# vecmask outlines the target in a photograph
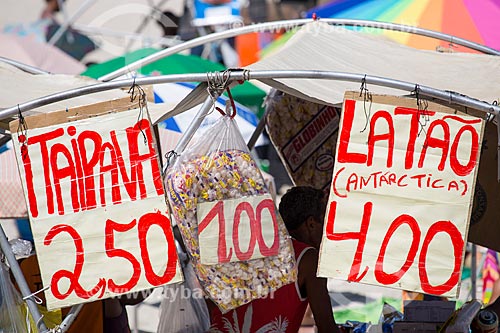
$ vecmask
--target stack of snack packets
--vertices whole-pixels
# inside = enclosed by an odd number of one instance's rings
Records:
[[[328,191],[332,176],[340,117],[340,108],[314,103],[273,89],[266,99],[266,129],[273,144],[276,148],[281,159],[290,177],[295,185],[308,185]]]
[[[201,263],[197,211],[200,203],[241,198],[269,193],[256,163],[250,154],[234,120],[224,115],[220,120],[207,129],[204,135],[198,136],[167,171],[165,179],[168,196],[174,218],[179,227],[188,253],[193,263],[194,270],[204,291],[218,306],[223,313],[256,299],[265,297],[279,288],[296,280],[297,274],[293,248],[287,231],[278,213],[278,220],[279,248],[277,255],[244,261],[227,262],[210,265]]]

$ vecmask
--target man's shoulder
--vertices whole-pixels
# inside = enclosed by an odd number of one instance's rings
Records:
[[[296,254],[296,258],[298,258],[301,254],[309,251],[309,249],[313,249],[314,251],[314,247],[305,243],[292,238],[292,243],[294,250]]]

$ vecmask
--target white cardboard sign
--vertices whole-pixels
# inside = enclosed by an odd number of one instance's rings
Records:
[[[48,308],[53,309],[138,291],[182,280],[164,193],[158,158],[149,119],[138,119],[139,109],[134,109],[63,123],[59,122],[46,126],[32,128],[12,134],[27,203],[43,285],[48,288],[45,292]]]
[[[238,261],[243,261],[277,255],[279,250],[279,238],[278,225],[274,202],[269,194],[229,200],[224,200],[200,203],[197,208],[199,241],[201,263],[207,265]]]
[[[344,103],[336,156],[317,275],[450,297],[457,296],[459,285],[472,199],[480,153],[483,128],[483,120],[470,116],[417,109],[413,99],[413,107],[366,102],[347,98]]]

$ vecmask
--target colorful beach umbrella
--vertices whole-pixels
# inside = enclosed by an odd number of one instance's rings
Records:
[[[138,72],[143,75],[147,76],[152,75],[161,75],[212,72],[226,70],[222,64],[212,62],[197,56],[191,55],[174,54],[170,56],[166,57],[139,68]],[[161,50],[153,48],[144,48],[126,54],[102,63],[91,65],[81,75],[97,79],[102,76],[124,67],[129,64],[155,53]],[[231,89],[232,95],[236,101],[248,107],[260,117],[264,111],[262,104],[266,94],[263,90],[248,82],[238,85]]]
[[[320,18],[336,18],[370,20],[403,24],[436,31],[462,38],[500,50],[500,1],[496,0],[355,0],[336,0],[314,8],[307,13],[307,17],[312,17],[314,12]],[[421,49],[435,50],[439,47],[450,48],[450,42],[442,41],[413,34],[377,29],[369,29],[370,32],[381,33],[406,45]],[[468,52],[476,52],[464,47],[458,46],[453,46],[453,51]]]
[[[484,263],[482,268],[483,288],[483,295],[482,300],[484,304],[488,304],[490,301],[492,296],[494,285],[500,276],[499,267],[498,253],[494,250],[488,249],[485,255]]]

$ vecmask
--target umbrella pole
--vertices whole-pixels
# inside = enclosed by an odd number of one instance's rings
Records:
[[[253,149],[260,135],[263,133],[265,126],[266,121],[265,120],[265,114],[259,121],[259,122],[252,135],[247,144],[248,149],[251,150]]]
[[[25,278],[17,261],[13,253],[3,228],[0,224],[0,246],[2,251],[6,258],[16,282],[27,305],[29,311],[33,319],[37,324],[36,329],[42,332],[48,332],[47,328],[38,309],[37,305],[32,295],[33,295],[26,282]]]

